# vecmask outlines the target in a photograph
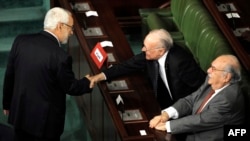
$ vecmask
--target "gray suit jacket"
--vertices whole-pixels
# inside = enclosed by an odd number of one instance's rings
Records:
[[[196,91],[190,95],[186,97],[181,99],[174,104],[173,107],[176,108],[179,114],[179,118],[174,120],[170,120],[170,126],[172,134],[188,133],[186,141],[219,141],[223,140],[223,129],[224,125],[236,125],[244,123],[244,102],[243,95],[239,91],[239,87],[238,83],[232,84],[225,88],[221,91],[204,107],[203,111],[199,114],[195,114],[201,103],[206,95],[211,89],[206,80],[204,84]]]

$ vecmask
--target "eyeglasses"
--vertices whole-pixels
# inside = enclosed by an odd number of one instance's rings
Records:
[[[163,47],[157,47],[149,49],[148,50],[146,46],[141,47],[146,49],[145,50],[145,51],[156,50],[154,49],[165,48]]]
[[[73,32],[74,28],[74,27],[69,25],[65,23],[61,23],[69,27],[69,29],[70,27]]]
[[[213,66],[210,66],[210,67],[212,71],[212,72],[216,71],[220,71],[227,72],[229,71],[223,70],[218,69]]]

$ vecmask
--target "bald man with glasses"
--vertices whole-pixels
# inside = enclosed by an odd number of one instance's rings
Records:
[[[167,132],[178,136],[178,134],[187,134],[186,141],[220,141],[224,140],[224,126],[229,125],[240,125],[244,124],[245,118],[245,110],[244,97],[240,90],[239,83],[241,79],[241,69],[240,64],[238,60],[235,56],[231,55],[221,55],[212,62],[211,67],[207,71],[208,75],[206,80],[204,84],[198,89],[193,93],[185,97],[180,99],[170,107],[163,109],[161,115],[158,115],[149,121],[149,126],[158,130],[166,131]],[[212,91],[214,93],[209,93]]]

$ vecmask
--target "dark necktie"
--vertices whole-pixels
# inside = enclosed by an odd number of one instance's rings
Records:
[[[205,104],[211,97],[214,93],[215,91],[212,89],[211,89],[202,102],[200,106],[196,112],[196,114],[199,114],[202,110]]]
[[[161,108],[164,109],[168,107],[173,104],[173,101],[170,96],[168,90],[165,85],[164,82],[163,82],[159,72],[159,64],[157,60],[155,61],[154,62],[154,72],[155,70],[154,77],[154,84],[153,82],[155,94],[157,98],[157,100]]]

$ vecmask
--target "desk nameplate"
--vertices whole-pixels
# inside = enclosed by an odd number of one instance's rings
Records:
[[[111,81],[109,84],[108,82],[106,83],[108,88],[110,91],[123,90],[128,90],[129,88],[126,81],[124,80],[114,80],[116,81]]]
[[[119,113],[121,118],[124,122],[126,124],[134,123],[132,124],[143,122],[148,122],[148,121],[143,111],[139,108],[137,109],[128,109],[123,112],[123,114],[120,110]]]
[[[120,79],[118,80],[114,80],[110,82],[106,82],[106,85],[109,91],[109,93],[121,93],[132,92],[135,90],[131,89],[131,85],[128,80],[129,79]]]
[[[82,28],[82,30],[86,38],[104,38],[108,36],[106,35],[101,27],[89,27],[86,29]]]

